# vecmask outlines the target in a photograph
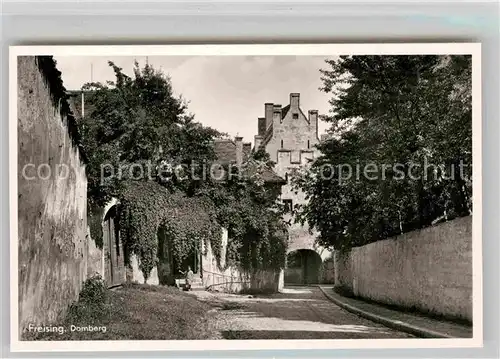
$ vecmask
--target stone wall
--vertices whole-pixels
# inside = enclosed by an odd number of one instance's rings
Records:
[[[355,295],[388,304],[409,308],[440,315],[472,321],[472,217],[464,217],[417,231],[410,232],[394,238],[376,242],[360,247],[354,248],[348,253],[335,252],[335,285],[344,287]]]
[[[18,101],[17,106],[18,118],[17,137],[18,145],[18,261],[19,328],[20,334],[28,324],[47,324],[56,320],[77,297],[88,272],[88,254],[94,244],[87,240],[87,215],[86,211],[87,191],[87,183],[82,155],[70,135],[71,116],[60,109],[64,102],[58,95],[64,91],[54,64],[50,58],[40,58],[32,56],[18,57]]]

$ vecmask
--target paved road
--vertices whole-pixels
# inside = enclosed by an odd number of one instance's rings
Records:
[[[208,301],[217,308],[218,316],[216,327],[223,337],[227,339],[341,339],[364,338],[412,338],[409,334],[395,331],[357,316],[344,310],[328,300],[318,288],[310,287],[291,287],[285,288],[284,292],[268,296],[249,296],[222,294],[208,295],[201,299]]]

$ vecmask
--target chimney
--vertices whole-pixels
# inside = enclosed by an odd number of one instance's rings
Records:
[[[265,106],[265,112],[266,126],[266,130],[269,128],[272,123],[273,117],[273,110],[274,106],[273,103],[266,103]]]
[[[300,93],[291,93],[290,96],[290,107],[298,109],[300,105],[299,101],[300,99]]]
[[[248,158],[251,152],[251,150],[252,144],[249,142],[243,144],[243,159],[246,161]]]
[[[240,168],[242,164],[243,160],[243,137],[235,137],[236,151],[236,164],[238,168]]]
[[[266,119],[265,117],[263,118],[258,118],[258,135],[260,136],[264,136],[266,132],[267,129],[266,124]]]
[[[282,110],[281,105],[278,104],[273,106],[273,123],[281,123],[282,119],[281,117],[282,113]]]
[[[309,123],[316,127],[317,129],[318,119],[318,110],[309,110],[308,113],[309,116],[308,117]]]
[[[255,136],[254,137],[254,151],[258,151],[263,140],[263,136],[257,135]]]

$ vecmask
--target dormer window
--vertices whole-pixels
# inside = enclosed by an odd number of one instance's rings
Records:
[[[299,115],[298,117],[298,113],[293,113],[292,117],[293,115],[293,119],[298,119]]]

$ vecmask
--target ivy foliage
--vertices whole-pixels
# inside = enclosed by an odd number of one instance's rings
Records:
[[[187,197],[185,193],[178,191],[173,192],[158,183],[150,181],[133,181],[125,184],[124,189],[120,197],[120,228],[122,237],[127,247],[140,258],[140,267],[146,279],[158,261],[158,230],[162,227],[171,243],[172,253],[179,264],[196,249],[200,250],[201,240],[210,243],[220,263],[220,250],[222,239],[220,226],[214,218],[214,211],[210,202],[202,198],[196,197]]]
[[[88,179],[88,195],[91,207],[95,205],[102,206],[121,192],[127,180],[151,180],[160,182],[167,187],[192,193],[200,181],[181,181],[178,176],[173,176],[173,170],[178,166],[214,161],[215,155],[212,143],[214,138],[221,135],[217,130],[202,125],[194,120],[194,115],[188,112],[186,101],[181,97],[175,96],[170,77],[148,65],[142,68],[136,62],[132,78],[125,74],[121,68],[109,62],[115,73],[116,80],[105,83],[89,83],[84,86],[86,111],[80,127],[85,148],[89,155],[89,160],[86,168]],[[202,171],[201,167],[196,167],[196,171]]]
[[[199,193],[214,202],[215,214],[218,222],[228,230],[229,243],[226,254],[226,265],[236,265],[249,272],[253,272],[264,269],[280,269],[284,267],[288,242],[287,229],[282,218],[283,208],[278,199],[281,189],[281,183],[270,182],[266,180],[266,173],[270,172],[274,164],[270,161],[268,154],[261,150],[253,153],[240,169],[233,168],[232,176],[222,183],[214,184]]]
[[[102,221],[104,213],[102,208],[95,206],[92,208],[88,206],[88,210],[89,212],[87,224],[88,224],[91,238],[95,241],[97,247],[101,249],[103,248],[103,232]]]

